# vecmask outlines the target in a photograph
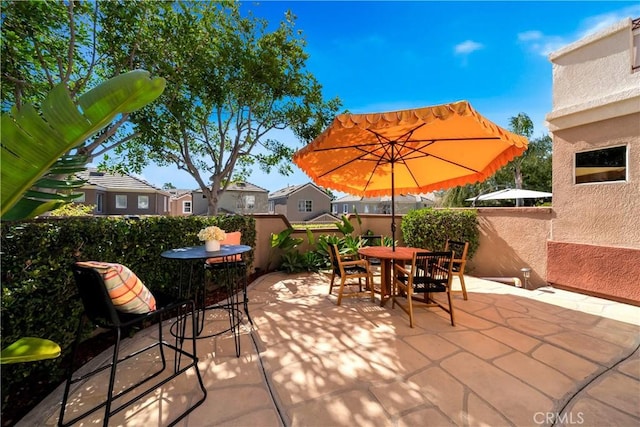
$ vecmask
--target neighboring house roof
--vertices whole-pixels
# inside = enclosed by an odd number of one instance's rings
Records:
[[[192,190],[178,189],[169,189],[171,190],[167,190],[171,195],[171,199],[178,199],[187,195],[192,195],[190,194],[194,191]]]
[[[273,199],[286,198],[290,197],[292,194],[304,188],[305,187],[310,186],[316,189],[320,192],[326,194],[324,190],[312,183],[307,183],[303,184],[297,185],[292,185],[275,191],[269,194],[269,199]],[[327,197],[330,198],[330,197],[327,193]]]
[[[229,184],[226,191],[243,191],[260,192],[264,192],[268,193],[268,190],[251,183],[244,181],[234,182]]]
[[[156,187],[144,180],[128,175],[98,171],[96,168],[89,168],[76,174],[77,177],[88,182],[84,186],[96,186],[108,191],[125,190],[139,192],[162,192],[168,194],[168,192]]]
[[[357,202],[362,200],[363,198],[359,196],[347,195],[346,195],[332,201],[332,203],[338,203],[353,202]]]
[[[313,218],[306,221],[304,222],[333,222],[340,221],[340,218],[329,213],[323,213]]]
[[[242,191],[259,192],[263,192],[268,193],[268,190],[251,183],[244,181],[240,181],[236,182],[230,183],[225,191]],[[194,192],[202,192],[201,188],[191,191]]]
[[[334,203],[345,203],[352,202],[373,203],[390,202],[392,197],[388,196],[374,197],[367,198],[358,196],[346,195],[331,202]],[[417,203],[423,201],[434,201],[435,197],[432,192],[427,194],[415,195],[398,195],[394,198],[396,203]]]

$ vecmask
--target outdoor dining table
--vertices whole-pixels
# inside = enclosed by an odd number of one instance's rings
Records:
[[[395,248],[384,246],[368,246],[358,249],[358,254],[363,257],[380,259],[381,263],[381,288],[380,292],[381,298],[380,306],[384,306],[391,296],[393,263],[398,262],[408,262],[412,261],[414,252],[423,251],[426,249],[410,247],[400,247],[396,246]]]
[[[197,334],[197,338],[206,338],[219,335],[230,330],[233,332],[236,348],[236,356],[240,356],[239,326],[241,314],[237,307],[236,294],[238,290],[231,279],[231,274],[228,267],[237,261],[237,256],[249,251],[253,248],[246,245],[221,245],[219,250],[215,251],[207,251],[204,245],[200,246],[196,246],[179,248],[168,250],[161,253],[161,257],[168,259],[184,260],[189,261],[202,260],[204,269],[204,263],[207,259],[216,258],[221,258],[221,263],[226,266],[227,278],[227,282],[231,283],[228,295],[228,303],[224,304],[218,303],[203,307],[201,319],[198,319],[198,331],[193,332]],[[228,311],[230,318],[230,328],[207,335],[201,335],[204,324],[204,310],[221,309]],[[182,270],[180,276],[179,292],[183,294],[182,283]],[[191,293],[191,275],[190,275],[187,293]],[[179,322],[176,326],[176,333],[174,333],[172,327],[172,334],[176,335],[180,328]],[[203,286],[203,296],[205,283]]]

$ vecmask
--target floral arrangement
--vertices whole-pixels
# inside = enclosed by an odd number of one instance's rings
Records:
[[[225,239],[226,235],[225,231],[216,226],[208,226],[198,232],[198,238],[202,241],[212,240],[216,240],[221,241]]]

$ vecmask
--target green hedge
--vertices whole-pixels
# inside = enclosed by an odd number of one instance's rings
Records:
[[[470,241],[468,259],[472,258],[479,245],[479,233],[477,215],[476,210],[458,210],[426,208],[411,211],[403,217],[401,227],[404,242],[408,246],[436,250],[443,250],[448,239],[460,241]]]
[[[63,357],[68,353],[75,336],[79,316],[82,310],[70,269],[71,264],[77,260],[95,260],[121,263],[130,267],[152,291],[175,292],[185,265],[182,261],[162,259],[160,254],[167,249],[203,244],[197,238],[198,231],[208,225],[217,225],[228,231],[242,231],[242,244],[255,247],[255,221],[253,217],[235,215],[214,217],[152,217],[136,220],[120,218],[64,218],[5,223],[1,223],[1,275],[2,279],[1,342],[2,349],[20,337],[29,336],[47,338],[57,342],[63,349]],[[52,381],[62,381],[59,359],[49,361],[2,366],[2,411],[10,402],[12,386],[36,373],[38,378],[47,377]],[[203,268],[194,268],[194,283],[202,283]],[[247,254],[249,263],[253,262],[253,250]]]

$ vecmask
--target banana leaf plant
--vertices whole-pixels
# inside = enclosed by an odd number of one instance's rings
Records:
[[[89,138],[107,126],[119,115],[136,111],[158,98],[164,90],[166,83],[162,77],[150,77],[149,71],[135,70],[114,77],[78,97],[76,101],[72,99],[66,86],[61,83],[51,91],[41,105],[41,115],[32,104],[26,104],[19,109],[13,107],[10,112],[2,114],[0,125],[1,164],[0,175],[0,217],[4,220],[13,220],[31,218],[71,202],[76,197],[69,191],[83,185],[83,181],[66,178],[72,174],[86,168],[87,157],[66,154],[80,146]]]

